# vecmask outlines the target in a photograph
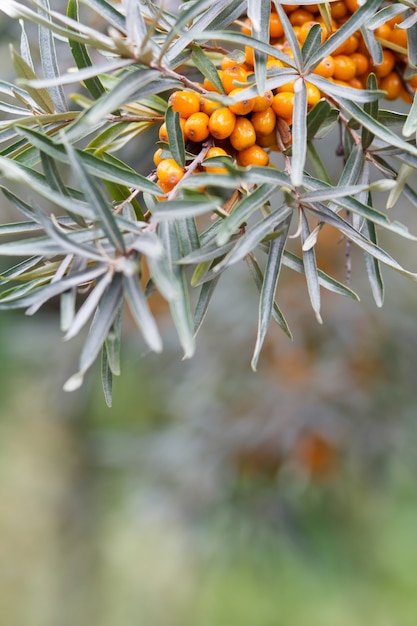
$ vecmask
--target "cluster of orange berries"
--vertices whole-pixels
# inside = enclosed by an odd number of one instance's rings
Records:
[[[342,85],[361,89],[366,88],[367,78],[370,72],[375,73],[378,81],[378,87],[386,92],[385,98],[391,100],[401,97],[407,102],[412,102],[411,94],[417,89],[417,76],[405,81],[403,74],[407,66],[407,31],[396,26],[401,23],[403,16],[398,15],[374,30],[374,34],[382,47],[383,58],[381,64],[374,65],[360,31],[357,31],[350,36],[329,56],[322,60],[313,72]],[[318,23],[322,29],[322,43],[344,24],[359,7],[358,0],[337,0],[330,3],[331,21],[331,30],[327,28],[322,18],[317,4],[305,5],[283,5],[300,44],[304,43],[312,26]],[[286,40],[281,22],[277,13],[272,10],[270,18],[270,43],[291,57],[293,53],[290,45]],[[245,63],[253,68],[254,50],[247,46]],[[241,30],[246,34],[251,34],[251,24],[248,18]],[[270,65],[279,67],[285,65],[275,59],[270,59]]]
[[[210,139],[212,146],[208,150],[204,158],[231,156],[241,166],[255,165],[266,166],[269,162],[269,156],[266,150],[279,150],[291,142],[290,128],[292,121],[294,98],[294,82],[287,83],[263,95],[245,99],[229,106],[224,106],[209,97],[210,92],[218,92],[218,88],[206,78],[201,86],[207,91],[203,95],[190,90],[175,91],[169,98],[168,105],[180,115],[180,123],[186,144],[192,147]],[[374,71],[380,89],[385,90],[387,99],[394,99],[400,96],[409,101],[417,86],[417,77],[406,82],[401,74],[406,66],[407,35],[405,31],[396,27],[403,17],[397,16],[375,30],[375,36],[383,46],[383,59],[380,65],[374,66],[360,32],[356,32],[345,40],[331,55],[324,58],[314,69],[315,73],[339,84],[360,89],[365,88],[368,74]],[[337,0],[330,4],[333,31],[328,31],[321,17],[318,5],[283,5],[300,44],[304,43],[312,26],[318,23],[322,28],[322,42],[334,32],[358,9],[358,0]],[[224,93],[235,97],[243,90],[253,72],[254,62],[254,49],[246,46],[243,61],[238,63],[234,55],[223,57],[218,73]],[[160,147],[154,154],[158,184],[166,194],[180,182],[185,170],[172,158],[164,158],[164,150]],[[270,43],[289,56],[293,54],[276,11],[270,11]],[[312,108],[320,99],[322,94],[316,86],[306,81],[308,107]],[[226,168],[207,165],[202,163],[202,170],[213,173],[228,173]],[[267,69],[284,67],[284,63],[272,57],[267,60]],[[159,131],[160,142],[169,143],[166,125],[162,124]],[[246,34],[251,34],[251,21],[247,19],[240,29]]]

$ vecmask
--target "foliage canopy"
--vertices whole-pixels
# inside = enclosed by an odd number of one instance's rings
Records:
[[[77,372],[66,384],[67,391],[80,387],[85,373],[101,353],[103,387],[107,403],[111,405],[112,375],[119,375],[122,319],[125,301],[150,351],[162,351],[161,336],[147,299],[157,290],[168,302],[185,357],[193,356],[195,337],[222,273],[244,259],[259,290],[258,334],[251,366],[255,369],[271,318],[291,337],[290,329],[277,303],[277,286],[282,265],[305,276],[312,308],[320,322],[320,288],[358,299],[352,289],[317,268],[315,252],[323,225],[333,226],[349,242],[363,251],[371,289],[378,307],[383,303],[382,263],[416,282],[417,274],[405,269],[378,244],[377,231],[381,228],[412,243],[417,240],[406,227],[374,206],[374,194],[387,193],[386,208],[390,209],[402,198],[417,207],[417,195],[410,182],[417,167],[417,98],[409,87],[407,113],[386,108],[385,93],[372,71],[359,89],[314,72],[322,60],[333,54],[353,35],[359,32],[374,68],[381,66],[386,44],[399,56],[401,80],[406,87],[417,74],[417,7],[410,1],[366,0],[335,29],[331,29],[331,2],[317,6],[324,26],[313,24],[302,44],[288,14],[290,5],[268,0],[194,0],[182,5],[177,16],[148,0],[125,0],[121,5],[104,0],[68,0],[66,14],[51,9],[49,0],[2,0],[0,11],[21,23],[21,50],[10,48],[17,84],[1,81],[0,164],[1,190],[25,220],[0,226],[0,256],[21,259],[2,274],[1,309],[23,308],[30,316],[52,297],[60,297],[62,331],[69,340],[90,324]],[[184,140],[180,116],[168,102],[173,91],[188,90],[223,107],[231,107],[289,84],[293,84],[293,115],[274,129],[279,152],[276,165],[242,165],[233,152],[204,161],[213,139],[197,143]],[[165,122],[167,137],[158,143],[164,158],[173,158],[184,172],[179,181],[162,192],[154,169],[148,176],[136,172],[124,159],[124,149],[150,128]],[[245,47],[254,50],[253,70],[231,95],[225,92],[218,69],[225,55],[237,60],[245,59]],[[340,177],[334,185],[323,163],[319,141],[332,132],[340,132]],[[407,48],[382,41],[377,28],[398,16],[403,20],[397,26],[407,32]],[[38,25],[41,77],[33,61],[25,24]],[[270,36],[271,9],[282,25],[286,46],[274,44]],[[320,91],[320,99],[311,107],[308,99],[309,84]],[[299,257],[289,250],[289,237],[301,240]],[[251,35],[239,28],[247,15],[252,23]],[[64,43],[73,60],[60,59]],[[197,289],[195,307],[189,293]],[[308,0],[296,4],[313,5]]]

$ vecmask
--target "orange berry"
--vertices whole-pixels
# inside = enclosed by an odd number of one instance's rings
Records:
[[[211,135],[215,138],[220,140],[225,139],[231,135],[235,126],[236,120],[235,114],[227,107],[222,107],[215,110],[210,117],[209,122],[209,128]]]
[[[252,34],[251,21],[249,18],[246,18],[243,23],[244,24],[241,28],[241,31],[242,33],[250,36]]]
[[[313,84],[306,81],[307,97],[307,102],[309,107],[313,106],[319,101],[321,97],[321,93],[319,89],[314,85]]]
[[[173,185],[170,185],[163,182],[159,180],[157,180],[156,183],[161,189],[164,193],[165,194],[166,194],[173,189]],[[165,201],[167,197],[163,196],[157,196],[157,199],[160,201]]]
[[[342,55],[349,55],[356,51],[359,45],[359,38],[354,34],[349,37],[333,52],[333,56]]]
[[[249,46],[245,46],[245,63],[253,67],[254,65],[254,50],[253,48]]]
[[[338,20],[343,18],[347,16],[348,12],[348,9],[345,2],[342,0],[337,0],[334,2],[330,3],[330,9],[332,18]]]
[[[270,17],[269,25],[270,33],[270,37],[273,38],[278,38],[284,35],[284,30],[280,20],[276,12],[271,12]]]
[[[201,142],[205,140],[209,136],[210,132],[208,126],[209,121],[209,117],[206,113],[202,112],[192,114],[186,121],[184,131],[186,138],[192,141],[197,142]]]
[[[257,135],[261,135],[266,136],[272,133],[275,127],[276,123],[276,115],[271,105],[271,107],[263,111],[252,113],[251,122],[254,128]]]
[[[407,51],[408,45],[407,32],[405,29],[397,28],[393,28],[390,33],[389,37],[387,38],[390,42],[403,48]]]
[[[296,10],[301,6],[297,4],[291,5],[283,4],[282,6],[286,13],[288,14]]]
[[[339,80],[348,81],[354,77],[356,73],[356,64],[351,58],[346,55],[334,55],[335,69],[333,75],[334,78]]]
[[[358,0],[345,0],[345,3],[350,13],[354,13],[359,8],[359,4]]]
[[[267,65],[266,63],[267,70],[273,70],[276,68],[280,69],[284,67],[285,67],[283,62],[278,59],[274,59],[270,58],[272,59],[267,60]]]
[[[305,4],[304,9],[313,14],[317,13],[319,12],[319,8],[318,4],[309,4],[311,5],[306,5]]]
[[[221,107],[220,103],[202,96],[200,98],[200,111],[207,114],[209,116],[217,109]]]
[[[221,68],[223,71],[227,69],[229,67],[233,67],[237,65],[238,64],[237,60],[232,58],[233,57],[225,56],[224,56],[221,62]]]
[[[396,59],[394,54],[391,50],[383,49],[383,59],[381,64],[374,66],[374,71],[377,77],[382,78],[386,76],[393,70],[395,63]]]
[[[184,170],[181,166],[177,164],[175,160],[171,158],[167,158],[169,159],[164,159],[158,164],[157,169],[157,174],[159,181],[165,185],[173,187],[180,181],[184,174]]]
[[[312,21],[311,20],[311,13],[304,8],[300,8],[291,12],[289,19],[292,25],[295,26],[300,26],[300,27],[306,22]]]
[[[269,163],[269,157],[267,153],[263,148],[255,144],[243,150],[237,152],[237,160],[238,164],[245,167],[250,165],[259,166],[267,166]]]
[[[280,117],[287,119],[292,119],[293,110],[294,104],[294,92],[279,92],[273,97],[272,107],[275,113]]]
[[[333,76],[335,68],[335,62],[332,56],[329,55],[324,58],[320,62],[315,68],[312,72],[326,78]]]
[[[257,135],[256,144],[264,148],[267,148],[273,151],[279,151],[277,143],[277,137],[276,128],[272,133],[266,136]]]
[[[253,107],[252,112],[260,112],[265,110],[271,106],[273,98],[273,92],[270,90],[265,92],[264,96],[256,96],[253,100]]]
[[[232,105],[228,105],[230,110],[237,115],[246,115],[253,110],[253,99],[247,98]],[[237,88],[232,90],[229,94],[229,96],[233,96],[237,95],[245,89],[243,88]]]
[[[396,24],[398,24],[402,22],[403,20],[403,15],[401,14],[399,14],[388,20],[387,23],[390,27],[392,29],[394,29]]]
[[[168,105],[172,107],[173,111],[178,112],[182,118],[187,118],[194,113],[198,112],[200,109],[200,97],[197,93],[190,91],[175,91],[170,97],[168,101]]]
[[[413,87],[413,88],[417,88],[417,75],[407,79],[407,83]]]
[[[280,86],[275,90],[278,92],[290,92],[294,93],[294,86],[295,80],[292,81],[284,84]]]
[[[229,156],[227,152],[223,149],[219,147],[213,147],[208,150],[205,158],[207,159],[216,157],[225,156]],[[228,172],[227,168],[222,168],[206,165],[208,166],[203,166],[206,172],[212,173],[216,173],[227,174]]]
[[[170,142],[169,141],[167,130],[165,122],[160,126],[159,133],[159,137],[160,141],[162,141],[166,143]],[[185,119],[181,117],[180,120],[180,126],[183,133],[184,134],[185,123],[186,121]]]
[[[375,29],[374,33],[376,38],[378,39],[389,40],[390,35],[392,30],[388,23],[385,23]]]
[[[208,91],[218,92],[218,89],[210,82],[208,78],[204,78],[203,85],[204,89]],[[222,82],[224,72],[222,70],[218,70],[218,74],[221,82]]]
[[[363,84],[360,78],[356,77],[354,77],[347,82],[349,82],[349,86],[356,89],[361,89],[363,88]]]
[[[387,94],[383,97],[388,100],[393,100],[399,97],[401,93],[403,86],[401,79],[398,74],[394,71],[393,71],[379,81],[379,88],[387,92]]]
[[[368,57],[363,54],[359,52],[355,52],[351,55],[351,59],[355,62],[356,66],[356,75],[361,76],[368,73],[369,69],[369,62]]]
[[[256,138],[256,133],[251,121],[244,117],[238,117],[233,131],[230,136],[230,141],[232,145],[235,150],[240,151],[245,149],[255,144]]]
[[[236,65],[228,68],[223,72],[222,78],[222,82],[225,92],[228,94],[237,87],[234,81],[241,83],[247,83],[247,78],[248,72],[241,66]]]
[[[163,160],[161,156],[162,152],[162,148],[160,148],[156,150],[153,156],[153,161],[156,167],[157,166],[158,166],[161,161]]]

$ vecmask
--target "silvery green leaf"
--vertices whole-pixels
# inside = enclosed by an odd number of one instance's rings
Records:
[[[281,22],[282,26],[284,30],[285,37],[289,44],[292,52],[294,56],[294,60],[295,66],[300,72],[303,65],[303,60],[300,47],[299,42],[295,33],[294,28],[289,19],[281,4],[278,0],[273,0],[275,5],[278,16]]]
[[[113,271],[107,271],[96,283],[96,284],[91,291],[80,307],[67,331],[64,340],[68,340],[76,336],[89,320],[96,310],[100,301],[111,282],[113,277]]]
[[[169,145],[169,149],[173,158],[183,169],[185,165],[185,151],[184,136],[180,124],[180,115],[178,112],[174,112],[172,108],[168,106],[166,113],[165,119]]]
[[[180,246],[181,256],[185,256],[195,250],[200,248],[198,232],[194,218],[189,217],[187,218],[180,218],[175,222],[176,224],[178,236],[178,241]]]
[[[159,203],[155,209],[151,219],[151,223],[158,223],[161,221],[170,220],[174,220],[191,217],[196,217],[212,211],[221,206],[222,202],[220,198],[207,196],[203,197],[200,195],[193,200],[184,199],[170,200]]]
[[[320,287],[316,262],[314,247],[305,250],[303,245],[303,259],[304,269],[310,301],[318,322],[322,324],[322,319],[320,313]],[[310,234],[310,228],[304,211],[301,211],[300,215],[301,221],[301,237],[303,244],[306,241]]]
[[[200,329],[207,312],[209,303],[214,292],[218,282],[220,278],[220,274],[209,281],[205,282],[201,287],[194,314],[194,331],[196,335]]]
[[[365,26],[362,26],[360,30],[361,30],[362,36],[372,60],[375,65],[381,64],[383,60],[383,54],[382,47],[379,41],[375,37],[374,33],[369,29]]]
[[[43,88],[36,89],[26,86],[27,90],[29,94],[39,107],[40,111],[51,114],[54,113],[54,103],[48,91]],[[18,77],[27,80],[37,79],[37,75],[21,56],[16,52],[12,46],[10,48],[13,65],[16,73]]]
[[[223,85],[219,75],[215,66],[213,63],[200,47],[196,45],[193,45],[192,60],[194,64],[204,77],[208,79],[217,90],[220,93],[225,93]]]
[[[8,269],[1,272],[0,277],[1,285],[4,285],[8,282],[20,276],[25,273],[29,270],[37,266],[42,260],[43,256],[34,256],[19,263]]]
[[[292,149],[291,172],[291,178],[292,184],[296,187],[302,184],[304,175],[304,170],[307,152],[307,91],[304,79],[298,78],[294,85],[294,104],[292,130]]]
[[[316,74],[311,74],[308,78],[309,81],[317,87],[324,93],[332,97],[337,101],[341,98],[348,98],[356,102],[361,102],[361,103],[374,101],[384,96],[385,92],[381,90],[371,90],[359,89],[334,83]]]
[[[109,364],[107,355],[107,351],[104,345],[101,352],[101,378],[103,391],[106,403],[109,408],[113,407],[112,406],[112,382],[113,376]]]
[[[417,90],[414,95],[412,106],[411,106],[405,123],[402,130],[404,137],[408,137],[414,134],[417,130]]]
[[[322,33],[322,29],[321,25],[317,23],[312,26],[309,31],[307,37],[304,42],[301,51],[304,65],[308,66],[309,59],[316,53],[319,48],[321,44]]]
[[[375,301],[378,307],[382,307],[384,299],[384,285],[381,272],[380,263],[375,257],[365,252],[364,259],[365,257],[365,264],[372,293]],[[377,238],[375,226],[372,222],[365,220],[362,226],[362,234],[373,243],[377,246]]]
[[[120,302],[123,296],[121,275],[116,274],[112,282],[103,296],[97,309],[90,327],[89,332],[80,356],[79,369],[78,375],[82,375],[89,369],[96,359],[105,341],[119,310]]]
[[[259,303],[259,313],[257,337],[251,364],[253,370],[256,370],[259,357],[269,326],[274,304],[277,285],[281,267],[283,253],[287,240],[291,220],[291,216],[289,216],[280,235],[270,242],[268,257],[263,277]]]
[[[122,324],[124,308],[124,302],[121,301],[114,321],[108,334],[105,341],[105,345],[107,354],[107,358],[110,369],[113,375],[119,376],[121,371],[120,364],[121,341],[122,329]]]
[[[264,0],[262,3],[257,0],[247,0],[247,13],[248,17],[251,21],[252,29],[252,37],[269,44],[269,25],[271,8],[271,4],[270,0]],[[267,57],[265,53],[257,49],[255,44],[254,53],[254,67],[257,86],[259,95],[264,95],[266,89],[266,71]]]
[[[53,76],[59,79],[60,77],[60,72],[58,66],[54,38],[52,32],[44,26],[40,25],[39,28],[39,48],[41,59],[42,67],[44,75],[49,77]],[[49,88],[49,92],[53,101],[55,110],[58,112],[62,112],[67,111],[68,107],[67,106],[64,92],[61,86],[59,84]],[[48,10],[50,9],[49,0],[39,0],[39,2],[44,8]],[[50,20],[45,12],[45,17]]]
[[[145,296],[143,292],[137,275],[123,274],[123,282],[124,292],[132,315],[138,327],[141,331],[144,339],[148,347],[155,352],[162,352],[162,341],[154,318],[150,310]]]
[[[108,203],[106,199],[88,172],[83,168],[81,160],[79,160],[76,152],[72,145],[64,140],[64,144],[71,164],[72,169],[93,211],[101,226],[116,250],[123,254],[125,250],[124,240],[118,227]]]

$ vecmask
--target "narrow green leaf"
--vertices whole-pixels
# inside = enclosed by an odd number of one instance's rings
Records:
[[[321,324],[322,320],[320,313],[320,286],[318,276],[315,254],[314,247],[304,251],[304,243],[308,238],[310,234],[310,228],[304,211],[300,211],[301,225],[301,236],[303,244],[303,262],[308,291],[311,304],[316,316],[317,321]]]
[[[294,60],[296,68],[301,71],[303,64],[303,60],[299,43],[293,27],[288,17],[281,4],[278,0],[273,0],[276,8],[277,13],[283,27],[286,40],[288,41],[291,50],[294,56]]]
[[[411,106],[405,123],[403,127],[402,132],[405,137],[408,137],[414,134],[417,130],[417,90],[414,95],[412,106]]]
[[[200,291],[194,314],[194,330],[195,336],[200,329],[206,315],[208,308],[208,306],[214,293],[221,275],[215,277],[211,280],[203,284]]]
[[[107,356],[107,351],[104,345],[101,352],[101,378],[103,391],[106,403],[109,408],[113,407],[112,406],[112,373],[109,364]]]
[[[74,148],[68,142],[64,140],[64,145],[68,155],[74,173],[89,202],[91,208],[98,219],[100,224],[107,235],[109,240],[122,255],[125,250],[124,240],[118,227],[108,203],[98,186],[89,174],[82,166],[82,161],[80,161]]]
[[[251,21],[252,29],[252,37],[265,43],[269,43],[269,24],[270,20],[271,4],[270,0],[264,0],[260,2],[257,0],[248,0],[247,5],[247,15]],[[254,61],[254,66],[256,81],[258,89],[258,93],[262,95],[266,92],[267,57],[265,53],[257,49],[255,44]]]
[[[80,307],[66,333],[64,340],[69,340],[77,335],[87,323],[96,310],[105,292],[111,283],[113,276],[113,272],[109,271],[100,278]]]
[[[39,107],[41,111],[48,113],[54,113],[54,103],[48,91],[43,88],[35,89],[27,86],[27,91]],[[20,55],[15,50],[11,45],[10,47],[11,55],[14,69],[18,77],[27,80],[37,79],[38,77],[32,69]]]
[[[364,107],[364,111],[371,117],[376,120],[378,120],[379,106],[377,99],[375,102],[365,103]],[[362,128],[362,144],[363,150],[367,150],[371,144],[374,138],[374,134],[367,129],[364,125]],[[377,84],[377,79],[375,73],[369,73],[367,80],[367,88],[371,90],[376,90],[378,85]]]
[[[318,50],[321,44],[322,30],[322,26],[319,24],[314,24],[310,29],[301,49],[304,66],[308,67],[308,63],[311,58]]]
[[[280,272],[283,252],[288,238],[291,216],[284,222],[283,231],[280,227],[280,235],[270,242],[269,252],[264,274],[260,296],[259,307],[259,313],[257,337],[251,364],[253,370],[256,371],[258,360],[270,323],[278,280]]]
[[[185,165],[185,151],[184,136],[180,124],[180,115],[178,112],[174,112],[172,108],[168,106],[165,118],[169,144],[169,148],[173,158],[183,169]]]
[[[117,314],[105,341],[108,363],[112,374],[116,376],[120,375],[121,370],[120,363],[121,341],[124,304],[121,301]]]
[[[304,175],[304,169],[307,152],[307,91],[305,81],[300,78],[294,83],[294,105],[292,129],[292,149],[291,172],[291,180],[293,185],[297,187],[302,184]]]
[[[150,310],[145,296],[142,291],[138,277],[134,274],[124,273],[123,278],[123,282],[124,292],[129,305],[130,310],[138,328],[139,328],[148,347],[155,352],[162,352],[162,341],[154,318]]]
[[[194,64],[204,77],[208,79],[213,85],[219,93],[225,93],[223,85],[216,68],[212,61],[208,57],[199,46],[193,44],[192,49],[192,60]]]
[[[54,76],[59,79],[60,75],[57,60],[54,38],[50,30],[43,26],[39,26],[39,50],[41,58],[41,62],[44,75],[49,77]],[[59,84],[48,89],[54,104],[54,109],[58,112],[64,112],[68,109],[63,89]],[[42,7],[50,11],[49,0],[38,0]],[[51,19],[40,9],[38,9],[40,13],[45,15],[46,19]]]
[[[384,299],[384,285],[381,272],[380,263],[375,257],[365,252],[364,255],[366,268],[371,289],[375,302],[378,307],[382,307]],[[373,244],[377,245],[377,238],[375,226],[372,222],[365,220],[362,226],[362,232],[364,236],[370,240]]]

